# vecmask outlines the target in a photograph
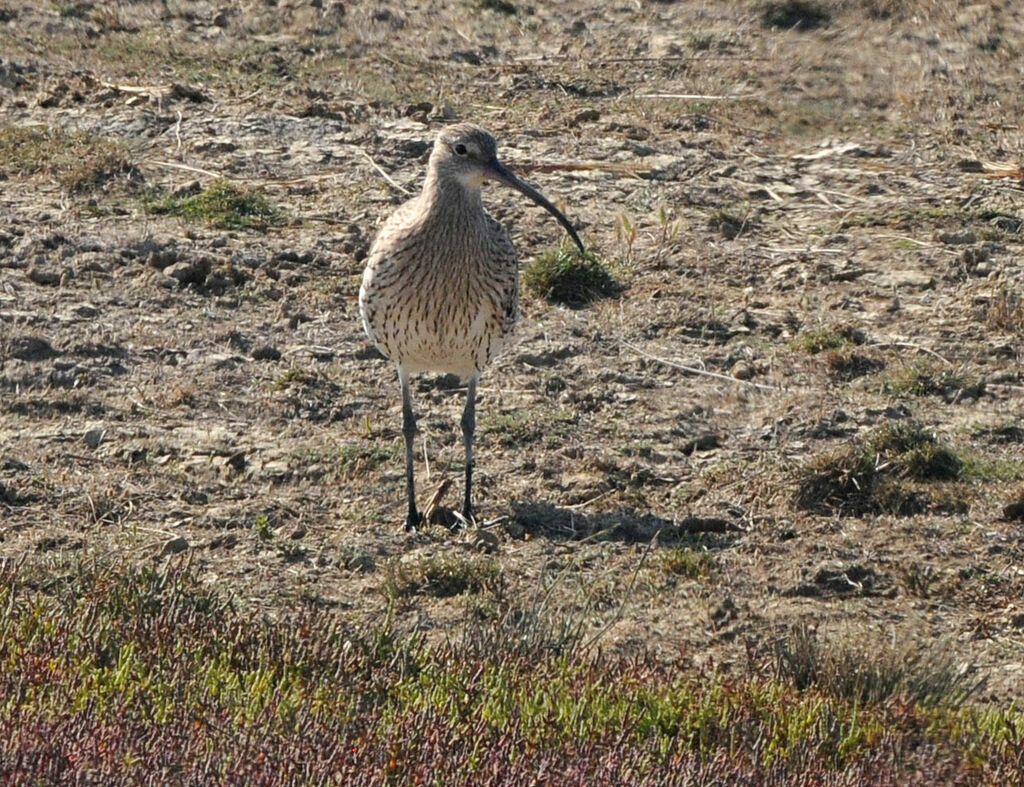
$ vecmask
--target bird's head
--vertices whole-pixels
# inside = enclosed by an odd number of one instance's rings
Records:
[[[430,159],[430,166],[439,178],[448,180],[453,179],[469,190],[479,190],[486,180],[493,180],[504,184],[520,192],[552,214],[566,230],[583,254],[585,249],[578,235],[566,217],[536,189],[521,180],[498,160],[496,141],[492,135],[478,126],[468,123],[461,123],[444,128],[437,137]]]

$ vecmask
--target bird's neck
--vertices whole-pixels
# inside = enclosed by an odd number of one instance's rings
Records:
[[[438,172],[429,172],[420,197],[421,209],[432,217],[457,216],[464,218],[471,215],[484,215],[480,187],[465,184],[455,177],[438,175]]]

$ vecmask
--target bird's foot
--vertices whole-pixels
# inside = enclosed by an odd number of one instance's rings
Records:
[[[417,511],[411,511],[407,516],[404,527],[406,532],[416,532],[419,528],[422,522],[422,517]]]
[[[472,507],[468,506],[464,506],[461,513],[457,517],[459,524],[459,529],[464,530],[470,529],[476,526],[476,519]]]

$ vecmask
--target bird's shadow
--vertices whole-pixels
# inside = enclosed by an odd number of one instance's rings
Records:
[[[663,546],[698,542],[707,547],[718,548],[728,547],[744,534],[745,530],[734,519],[712,516],[692,516],[671,520],[651,514],[625,510],[590,514],[536,500],[517,500],[511,502],[509,528],[533,536],[559,541],[590,540],[620,541],[626,543],[649,543],[657,537],[656,543]]]

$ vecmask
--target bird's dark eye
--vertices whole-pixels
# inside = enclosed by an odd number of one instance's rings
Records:
[[[465,156],[467,153],[467,148],[463,143],[459,143],[454,146],[454,150],[457,155],[461,156]]]

